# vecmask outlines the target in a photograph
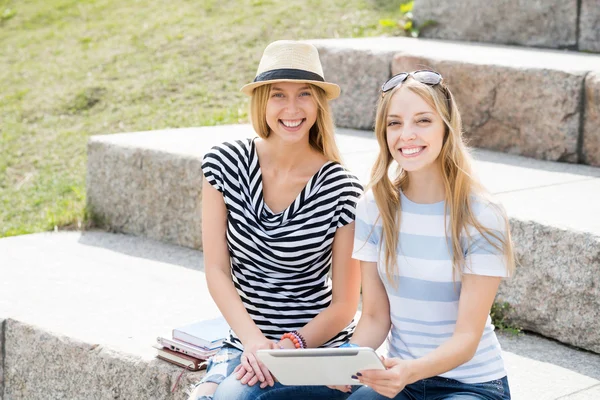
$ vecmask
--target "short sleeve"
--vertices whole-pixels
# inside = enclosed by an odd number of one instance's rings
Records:
[[[379,252],[381,233],[381,226],[376,225],[378,213],[377,207],[371,192],[368,192],[358,201],[356,209],[356,218],[354,242],[353,258],[358,260],[370,262],[379,262]]]
[[[482,210],[477,216],[478,222],[489,231],[482,234],[475,228],[469,229],[470,237],[463,238],[465,241],[463,246],[465,259],[465,268],[464,273],[469,274],[503,277],[509,277],[507,262],[503,249],[503,242],[506,238],[507,230],[507,226],[504,214],[501,207],[495,204],[481,205]]]
[[[363,192],[363,187],[355,176],[347,174],[345,185],[345,189],[338,205],[339,215],[337,224],[337,228],[340,228],[355,221],[356,215],[356,206]]]
[[[224,170],[223,157],[221,150],[219,146],[215,146],[208,152],[204,155],[202,163],[202,170],[205,177],[210,184],[221,193],[224,193],[224,189],[223,170]]]

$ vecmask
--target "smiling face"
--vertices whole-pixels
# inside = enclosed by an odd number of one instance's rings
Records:
[[[389,105],[386,123],[386,135],[388,148],[392,156],[404,171],[409,172],[421,171],[432,168],[439,168],[438,159],[444,141],[445,127],[442,117],[423,98],[405,86],[394,93]]]
[[[266,121],[269,127],[271,133],[283,141],[288,143],[292,143],[308,139],[310,128],[315,124],[318,112],[318,106],[313,96],[313,92],[308,84],[304,83],[281,82],[272,84],[270,89],[269,96],[266,107]]]

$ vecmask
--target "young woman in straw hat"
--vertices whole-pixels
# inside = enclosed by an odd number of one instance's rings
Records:
[[[276,41],[265,49],[254,82],[243,87],[242,91],[251,96],[251,119],[257,138],[226,143],[215,147],[205,155],[202,168],[205,176],[203,188],[203,241],[206,275],[211,295],[232,329],[229,341],[210,362],[206,376],[193,391],[189,399],[256,399],[268,394],[268,399],[345,398],[347,394],[325,387],[286,387],[278,383],[255,355],[258,349],[333,347],[348,341],[354,329],[353,319],[359,300],[360,272],[357,262],[351,259],[356,204],[363,191],[357,179],[340,164],[340,156],[334,140],[334,129],[328,101],[337,97],[340,91],[337,85],[325,82],[317,50],[310,44],[292,41]]]
[[[462,137],[460,115],[453,97],[440,74],[432,71],[417,71],[394,76],[382,86],[382,96],[378,105],[375,132],[381,151],[373,168],[369,190],[357,206],[356,231],[353,257],[360,260],[362,273],[363,313],[350,344],[378,348],[387,337],[388,358],[384,360],[386,371],[358,371],[354,377],[364,385],[350,396],[352,400],[393,398],[398,400],[445,399],[510,399],[510,393],[500,349],[489,315],[501,278],[509,275],[515,267],[507,218],[502,208],[494,203],[472,175],[471,159]],[[388,171],[393,160],[398,164],[398,171],[391,180]],[[350,392],[350,386],[339,389]]]

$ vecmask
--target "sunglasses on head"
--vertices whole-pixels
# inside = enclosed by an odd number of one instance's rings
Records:
[[[440,74],[434,71],[428,70],[420,70],[412,72],[403,72],[393,76],[382,85],[381,89],[383,93],[385,93],[393,89],[405,81],[409,76],[419,82],[427,85],[434,86],[442,82],[443,78]]]

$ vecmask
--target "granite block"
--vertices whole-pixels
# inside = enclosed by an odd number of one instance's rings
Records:
[[[390,69],[393,52],[384,50],[369,50],[346,48],[341,48],[326,41],[314,42],[318,49],[325,76],[328,81],[338,84],[341,88],[341,96],[331,102],[332,109],[336,126],[350,128],[372,130],[374,126],[377,102],[379,98],[381,84],[390,77]]]
[[[203,156],[214,146],[228,140],[238,140],[256,135],[249,125],[212,127],[208,130],[200,128],[190,128],[97,136],[91,137],[88,143],[87,186],[87,207],[99,224],[113,231],[132,234],[191,248],[202,249],[201,226],[201,194],[203,179],[201,165]]]
[[[581,0],[581,5],[579,25],[579,40],[578,47],[580,51],[586,51],[600,53],[600,0]]]
[[[553,0],[535,1],[513,0],[499,0],[487,2],[476,0],[414,0],[413,15],[418,24],[428,20],[436,21],[436,25],[426,28],[421,32],[421,36],[440,39],[507,44],[553,48],[575,48],[577,44],[577,0]]]
[[[580,121],[583,73],[544,69],[524,68],[517,65],[513,66],[489,64],[484,67],[475,63],[452,60],[442,60],[431,57],[416,56],[409,53],[399,53],[393,58],[392,73],[421,69],[425,66],[440,72],[453,93],[462,116],[464,132],[470,146],[484,148],[546,160],[570,162],[578,162],[578,142]]]
[[[585,85],[585,118],[583,134],[583,144],[582,153],[583,163],[596,166],[600,166],[600,72],[590,72],[586,78]]]
[[[65,336],[57,335],[18,321],[9,319],[6,326],[5,383],[5,400],[22,399],[34,400],[39,399],[112,399],[186,399],[185,391],[190,383],[198,381],[204,372],[184,372],[173,394],[171,391],[182,369],[159,359],[145,360],[93,344],[84,343]]]
[[[511,279],[502,282],[498,295],[498,300],[508,302],[512,308],[508,315],[513,324],[523,328],[574,346],[600,353],[600,236],[590,233],[565,230],[522,219],[511,218],[511,230],[517,258],[519,264],[515,276]]]

